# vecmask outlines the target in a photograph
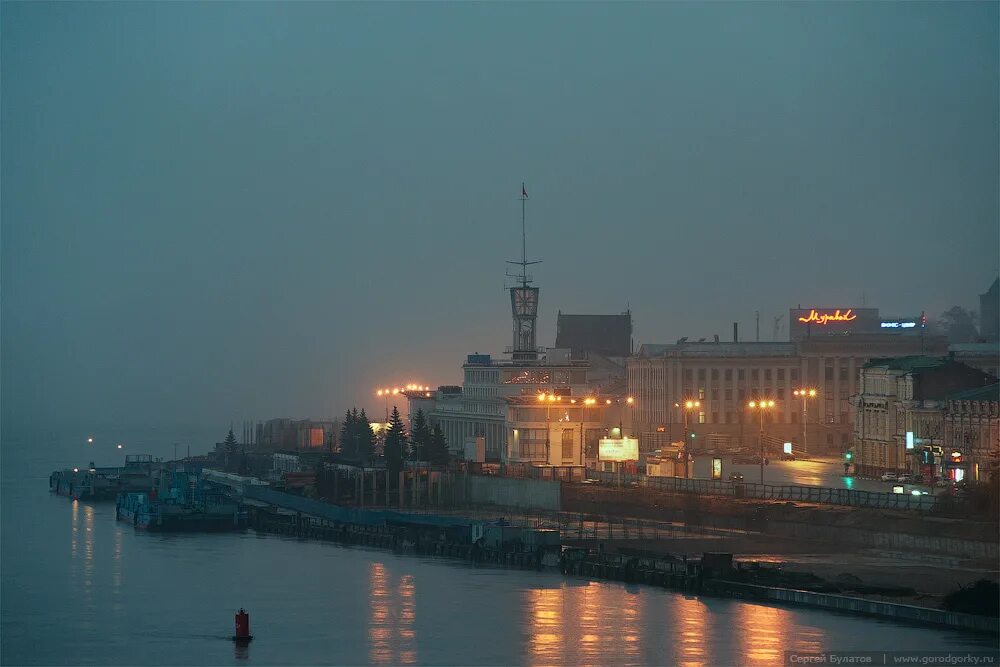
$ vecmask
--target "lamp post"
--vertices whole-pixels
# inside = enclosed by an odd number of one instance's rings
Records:
[[[589,397],[582,399],[580,410],[580,466],[586,466],[585,449],[585,428],[586,406],[588,406],[596,404],[596,399],[592,397]]]
[[[818,391],[814,388],[801,388],[793,391],[793,395],[802,399],[802,415],[803,437],[803,445],[802,450],[803,454],[807,454],[807,399],[816,397]]]
[[[688,440],[690,436],[689,427],[689,420],[688,415],[691,410],[696,409],[700,407],[700,401],[696,400],[686,400],[683,404],[675,403],[675,407],[683,409],[684,419],[684,438],[682,448],[682,454],[684,478],[688,478]]]
[[[546,465],[550,465],[550,404],[562,398],[551,393],[547,395],[543,393],[538,395],[538,401],[546,403],[546,429],[545,452],[545,461]]]
[[[759,401],[750,401],[747,406],[753,410],[758,410],[760,414],[760,427],[759,436],[760,458],[760,482],[763,486],[764,480],[764,414],[767,409],[774,408],[775,404],[774,400],[761,400]]]

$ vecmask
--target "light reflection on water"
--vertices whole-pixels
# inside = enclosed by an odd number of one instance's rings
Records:
[[[996,645],[991,639],[805,609],[773,607],[735,600],[688,597],[660,589],[564,577],[556,573],[497,569],[441,559],[401,556],[382,551],[253,534],[161,536],[115,521],[113,504],[91,505],[48,494],[45,469],[28,479],[6,464],[3,469],[0,643],[4,664],[191,665],[255,664],[266,665],[390,664],[725,665],[780,665],[785,650],[980,650]],[[248,648],[231,645],[233,611],[242,606],[251,612],[254,641]]]
[[[369,622],[368,626],[369,662],[376,665],[395,664],[414,664],[417,660],[415,620],[416,622],[416,601],[414,577],[410,574],[399,576],[397,584],[395,576],[388,571],[384,563],[375,560],[369,566]]]

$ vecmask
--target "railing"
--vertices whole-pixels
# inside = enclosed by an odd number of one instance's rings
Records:
[[[793,501],[888,509],[931,510],[935,505],[937,497],[930,495],[901,494],[821,487],[789,485],[773,485],[748,482],[732,482],[716,480],[650,476],[638,474],[603,472],[587,469],[587,478],[611,485],[622,484],[661,491],[737,497],[768,500]]]

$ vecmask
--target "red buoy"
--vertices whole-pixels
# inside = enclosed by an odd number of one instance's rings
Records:
[[[235,634],[232,639],[239,642],[244,642],[252,640],[252,636],[249,631],[249,616],[242,607],[235,615]]]

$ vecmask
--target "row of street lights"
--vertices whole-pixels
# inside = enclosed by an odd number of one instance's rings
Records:
[[[427,397],[429,396],[430,387],[411,383],[402,387],[384,388],[380,388],[375,391],[375,395],[379,397],[384,397],[385,407],[385,421],[387,424],[389,420],[388,407],[389,396],[396,396],[408,391],[420,391],[425,392]]]
[[[764,451],[764,415],[767,410],[773,409],[776,405],[775,401],[770,399],[748,401],[747,407],[751,410],[757,410],[760,414],[760,431],[759,436],[760,458],[760,480],[763,485]],[[688,424],[688,416],[691,411],[700,408],[701,404],[699,400],[688,399],[681,403],[674,403],[675,408],[683,408],[684,420],[684,438],[682,452],[682,459],[684,463],[684,477],[688,477],[688,440],[691,436]],[[807,399],[816,397],[819,392],[814,388],[793,389],[793,396],[802,399],[803,405],[803,453],[807,453],[806,433]]]

